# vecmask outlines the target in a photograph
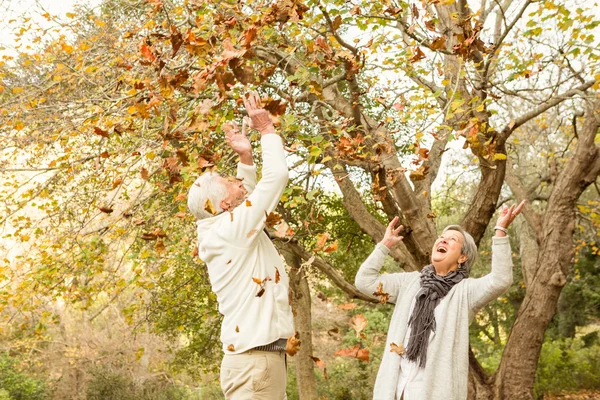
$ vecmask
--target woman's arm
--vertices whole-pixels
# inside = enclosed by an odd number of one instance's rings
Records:
[[[505,205],[495,227],[495,235],[492,239],[492,264],[490,273],[481,278],[468,280],[469,309],[473,314],[490,302],[501,295],[510,288],[513,280],[512,268],[513,264],[510,243],[506,233],[509,226],[520,212],[525,204],[523,200],[517,208],[514,204],[509,208]]]
[[[398,244],[403,238],[397,234],[403,229],[402,225],[395,229],[395,224],[399,221],[397,216],[390,223],[387,228],[383,239],[376,247],[366,260],[362,264],[355,278],[355,286],[363,293],[369,296],[377,297],[380,301],[384,299],[388,302],[395,303],[402,285],[408,273],[382,274],[380,272],[383,265],[384,261],[390,250],[390,248]],[[386,294],[390,297],[385,299]]]

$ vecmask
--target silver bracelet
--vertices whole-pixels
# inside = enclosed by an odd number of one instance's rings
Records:
[[[500,226],[496,226],[495,225],[494,230],[499,230],[503,232],[508,235],[508,229],[505,228]]]

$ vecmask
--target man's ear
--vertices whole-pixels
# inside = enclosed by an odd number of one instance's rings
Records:
[[[219,205],[222,210],[225,211],[229,210],[229,209],[231,206],[230,202],[229,202],[226,200],[222,200]]]

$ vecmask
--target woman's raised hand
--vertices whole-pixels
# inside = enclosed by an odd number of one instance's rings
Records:
[[[526,202],[524,199],[516,208],[514,204],[509,207],[505,204],[497,221],[496,225],[501,227],[507,229],[509,226],[515,219],[519,214],[523,208]]]
[[[390,249],[398,244],[403,238],[403,236],[399,236],[399,232],[404,228],[401,224],[396,229],[396,225],[400,219],[396,216],[388,225],[385,232],[384,237],[380,243],[384,245]]]

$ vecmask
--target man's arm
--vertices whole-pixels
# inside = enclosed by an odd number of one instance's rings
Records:
[[[285,189],[289,176],[282,140],[276,133],[267,110],[261,109],[259,96],[253,93],[248,99],[244,98],[244,102],[250,118],[249,125],[261,133],[261,139],[263,162],[262,177],[247,200],[233,210],[229,219],[223,225],[222,236],[232,244],[242,247],[250,245],[262,230],[266,219],[266,215],[274,211]],[[251,175],[247,165],[238,165],[238,176],[241,171],[245,174],[244,178]],[[252,186],[250,178],[248,183]],[[239,164],[247,164],[243,162]]]

